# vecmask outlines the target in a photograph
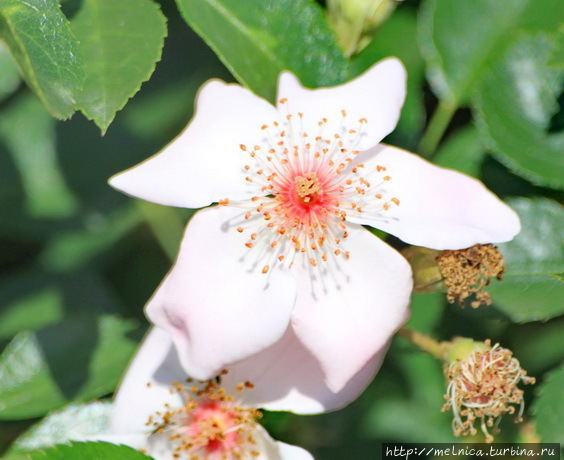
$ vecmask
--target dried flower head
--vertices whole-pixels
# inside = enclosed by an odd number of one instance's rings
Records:
[[[452,409],[453,413],[453,431],[456,436],[465,435],[474,435],[477,431],[473,424],[479,420],[480,427],[486,438],[486,442],[493,442],[493,437],[489,430],[496,427],[503,414],[514,414],[518,406],[517,422],[521,421],[524,408],[523,391],[517,387],[519,382],[530,384],[534,383],[535,379],[526,375],[526,371],[522,369],[518,360],[512,356],[512,352],[495,344],[492,348],[490,340],[483,342],[474,342],[469,339],[460,339],[453,342],[453,348],[457,348],[459,357],[451,360],[449,365],[445,366],[445,374],[448,380],[448,384],[445,397],[447,401],[442,408],[443,412]],[[470,346],[471,351],[467,353]]]
[[[491,298],[484,288],[490,284],[492,278],[502,280],[505,269],[502,256],[497,247],[491,244],[482,245],[478,244],[466,249],[456,250],[445,250],[437,258],[440,271],[444,279],[443,282],[447,290],[447,300],[452,304],[456,299],[463,307],[466,299],[474,293],[476,300],[471,302],[471,307],[476,308],[483,304],[491,305]]]

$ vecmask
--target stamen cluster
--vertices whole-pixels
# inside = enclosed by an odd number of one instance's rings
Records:
[[[477,431],[474,427],[474,422],[479,421],[481,429],[486,437],[486,442],[492,442],[494,438],[488,430],[495,426],[504,414],[515,414],[516,406],[520,406],[516,421],[521,421],[524,408],[523,393],[517,386],[520,381],[526,384],[534,383],[535,379],[526,375],[526,371],[522,369],[518,360],[512,356],[512,351],[502,348],[497,344],[492,347],[490,341],[486,339],[484,349],[475,349],[464,359],[458,358],[445,368],[445,374],[448,380],[448,384],[445,397],[447,401],[442,408],[443,412],[452,409],[453,413],[453,431],[456,436],[465,435],[474,435]]]
[[[299,113],[295,116],[288,112],[285,122],[261,126],[265,136],[263,146],[240,146],[243,151],[248,153],[253,162],[244,166],[247,172],[246,181],[255,188],[250,203],[234,203],[227,199],[220,201],[219,205],[234,205],[248,208],[237,230],[249,234],[245,246],[256,249],[257,264],[262,265],[262,272],[267,273],[275,264],[287,261],[289,266],[294,262],[297,254],[303,255],[307,263],[314,267],[340,256],[348,260],[350,253],[342,247],[348,235],[346,223],[348,216],[369,211],[372,216],[377,216],[392,205],[399,205],[399,198],[393,197],[386,199],[384,184],[391,179],[384,166],[379,165],[368,172],[363,163],[355,163],[354,159],[360,152],[357,148],[366,119],[359,119],[357,129],[346,129],[346,113],[343,109],[341,124],[337,133],[325,134],[328,121],[325,117],[318,124],[318,133],[311,137],[302,127],[303,114]],[[287,107],[287,99],[281,99],[281,104]]]
[[[497,247],[491,244],[482,245],[478,244],[466,249],[456,250],[445,250],[437,258],[444,285],[447,289],[447,299],[451,304],[457,300],[463,306],[470,295],[475,294],[475,300],[471,302],[471,307],[476,308],[483,304],[490,306],[492,302],[488,293],[483,289],[490,284],[492,277],[502,281],[505,270],[502,256]]]
[[[216,380],[197,383],[188,378],[185,383],[174,382],[170,393],[178,393],[185,403],[179,407],[171,407],[167,404],[164,409],[148,419],[147,426],[152,428],[152,436],[166,436],[174,446],[173,458],[196,460],[202,459],[219,460],[249,459],[260,455],[254,435],[258,426],[256,421],[261,415],[260,411],[252,408],[239,407],[234,399],[220,384],[220,376]],[[237,393],[254,387],[249,381],[237,385]]]

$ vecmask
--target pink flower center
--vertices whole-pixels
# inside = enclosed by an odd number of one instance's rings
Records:
[[[178,382],[173,383],[173,392],[180,394],[185,402],[179,407],[174,408],[167,405],[166,410],[150,418],[147,424],[153,428],[153,436],[165,435],[173,445],[174,458],[224,460],[247,458],[258,456],[254,434],[258,427],[255,420],[261,415],[259,411],[251,408],[239,407],[231,396],[215,381],[208,381],[198,385],[192,384],[189,388]],[[241,391],[245,388],[252,388],[252,384],[247,382],[238,386],[237,390]]]
[[[365,118],[357,121],[355,129],[349,128],[346,112],[342,111],[341,125],[337,132],[328,134],[324,132],[329,120],[323,118],[318,124],[318,133],[312,137],[302,127],[303,115],[299,112],[296,117],[289,113],[283,123],[275,122],[271,125],[263,125],[261,130],[265,133],[264,144],[251,147],[242,144],[240,148],[251,156],[252,163],[244,166],[248,174],[246,178],[253,195],[249,202],[231,203],[228,199],[220,201],[220,205],[234,205],[248,209],[236,230],[249,236],[245,244],[249,248],[261,248],[257,252],[264,273],[268,273],[274,264],[287,262],[289,267],[298,261],[298,256],[304,257],[306,262],[313,267],[338,257],[348,259],[350,255],[343,244],[349,236],[347,221],[350,217],[357,217],[366,211],[375,216],[388,210],[391,205],[400,205],[396,197],[387,198],[386,183],[391,179],[384,166],[378,165],[368,170],[354,158],[361,152],[356,147],[362,135],[363,126],[368,122]],[[282,98],[281,102],[286,108],[287,100]]]

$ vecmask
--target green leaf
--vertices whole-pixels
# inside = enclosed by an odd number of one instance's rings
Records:
[[[0,37],[4,40],[15,59],[26,81],[52,115],[63,119],[68,118],[73,114],[76,93],[82,85],[84,78],[83,63],[77,41],[73,35],[66,17],[62,14],[57,0],[0,0]]]
[[[56,148],[55,120],[50,117],[36,98],[31,94],[24,94],[5,109],[0,120],[0,140],[6,145],[19,171],[23,187],[26,193],[26,207],[31,216],[50,217],[65,217],[75,213],[77,206],[77,200],[66,184],[58,163]]]
[[[547,62],[555,47],[554,41],[548,35],[537,34],[533,35],[523,35],[491,69],[479,86],[476,99],[478,127],[498,159],[516,173],[536,184],[555,188],[564,189],[564,133],[546,133],[552,116],[559,109],[557,99],[564,76],[564,70],[547,68]]]
[[[480,79],[489,62],[495,59],[502,51],[504,46],[511,37],[514,29],[520,22],[523,14],[530,0],[514,0],[510,2],[495,0],[431,0],[423,3],[420,19],[420,42],[422,53],[428,64],[428,76],[431,84],[440,99],[455,107],[465,102],[474,83]],[[545,0],[536,0],[532,2],[540,9]]]
[[[11,452],[20,451],[26,451],[48,447],[74,440],[85,440],[109,431],[109,419],[112,409],[112,403],[95,401],[85,404],[72,404],[58,411],[51,413],[17,439],[13,446]]]
[[[564,213],[561,205],[546,199],[532,199],[519,198],[509,200],[510,206],[519,214],[523,228],[512,242],[498,245],[503,256],[506,268],[503,281],[499,282],[494,281],[488,288],[495,306],[515,322],[546,320],[564,313],[564,286],[560,281],[549,275],[560,270],[564,259],[564,242],[561,237],[561,232],[564,227]]]
[[[537,396],[533,408],[534,419],[538,434],[541,436],[542,442],[551,442],[564,444],[564,405],[564,364],[558,368],[547,374],[545,380],[537,389]]]
[[[103,442],[76,442],[69,445],[61,445],[42,451],[36,451],[29,454],[29,460],[98,460],[102,459],[121,460],[146,460],[151,458],[144,454],[129,447],[125,446],[120,446]]]
[[[552,274],[549,276],[556,277],[554,278],[561,280],[559,281],[564,281],[564,272],[562,273],[558,273]]]
[[[139,89],[142,83],[148,80],[160,58],[166,32],[166,21],[158,6],[150,0],[84,0],[80,10],[72,20],[72,28],[79,41],[86,65],[86,78],[83,91],[77,95],[77,105],[86,117],[93,120],[104,133],[114,118],[116,114]]]
[[[271,101],[275,98],[276,83],[279,73],[283,70],[289,70],[295,73],[305,85],[313,87],[337,84],[347,79],[347,62],[335,42],[334,36],[328,27],[321,7],[312,0],[250,0],[243,2],[239,0],[176,0],[182,15],[186,21],[209,45],[238,80],[259,95]]]
[[[445,142],[435,156],[433,162],[440,166],[454,169],[475,177],[479,176],[482,163],[486,153],[484,143],[477,129],[473,125],[469,125],[456,132],[450,137]]]
[[[8,95],[14,92],[20,83],[20,78],[18,69],[13,59],[10,55],[6,47],[0,42],[0,101],[4,99]]]
[[[135,348],[136,342],[126,336],[134,327],[132,323],[110,315],[95,316],[87,313],[67,317],[64,321],[56,325],[44,328],[35,333],[24,331],[17,335],[0,356],[0,419],[22,419],[41,416],[72,401],[84,401],[103,396],[114,390]]]

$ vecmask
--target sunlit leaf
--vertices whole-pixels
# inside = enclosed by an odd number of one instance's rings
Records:
[[[564,133],[547,133],[551,118],[559,109],[557,100],[564,77],[564,70],[548,68],[546,64],[555,46],[551,37],[539,34],[522,36],[492,68],[480,85],[477,95],[477,112],[480,130],[498,159],[515,172],[537,184],[564,189]]]
[[[73,401],[85,401],[108,394],[114,390],[135,348],[135,341],[126,335],[134,329],[133,324],[110,315],[96,316],[85,313],[70,316],[58,324],[44,328],[34,333],[25,331],[17,335],[0,356],[0,419],[22,419],[40,416]]]
[[[336,84],[345,80],[347,75],[346,61],[335,42],[334,36],[327,26],[321,7],[312,0],[287,0],[282,2],[275,0],[251,0],[243,2],[239,0],[176,0],[184,19],[203,38],[240,82],[246,85],[259,95],[270,100],[274,100],[277,77],[282,70],[291,70],[307,85],[312,87]]]
[[[76,94],[82,85],[84,78],[83,60],[76,40],[65,17],[62,13],[57,0],[0,0],[0,36],[8,46],[27,82],[37,95],[50,113],[58,118],[68,118],[73,114]]]
[[[14,445],[14,450],[26,451],[53,446],[73,440],[77,441],[90,439],[94,436],[107,432],[109,428],[109,418],[113,405],[109,402],[94,401],[86,404],[71,404],[58,411],[52,412],[17,439]]]
[[[551,442],[564,444],[564,405],[564,365],[546,375],[545,380],[537,389],[537,398],[534,404],[533,409],[534,418],[537,430],[543,442]]]
[[[5,109],[0,120],[0,142],[3,142],[11,154],[14,162],[18,168],[26,195],[26,203],[28,211],[32,216],[51,217],[63,217],[74,213],[77,207],[77,200],[66,184],[58,163],[56,148],[55,120],[50,117],[36,98],[31,94],[25,94]]]
[[[547,199],[531,199],[519,198],[510,200],[509,204],[518,212],[522,223],[522,230],[512,242],[498,245],[505,261],[506,271],[503,282],[494,282],[488,288],[495,306],[515,322],[545,320],[564,313],[564,284],[550,275],[560,270],[564,259],[564,242],[561,237],[562,228],[564,228],[564,213],[561,205]]]
[[[104,133],[115,115],[138,90],[143,82],[148,80],[160,58],[166,32],[166,22],[157,5],[152,0],[85,0],[72,22],[72,28],[80,43],[80,47],[85,59],[86,78],[83,91],[77,95],[77,105],[86,117],[93,120]]]
[[[419,34],[422,51],[428,65],[428,76],[433,88],[440,98],[456,107],[465,101],[473,84],[480,79],[488,64],[498,56],[509,39],[514,28],[520,21],[530,0],[513,0],[510,5],[506,2],[497,0],[430,0],[423,3]]]
[[[98,460],[102,459],[121,460],[146,460],[150,458],[138,451],[126,446],[120,446],[103,442],[76,442],[69,445],[60,445],[49,449],[31,452],[29,455],[29,460],[74,460],[78,459],[85,460]]]

